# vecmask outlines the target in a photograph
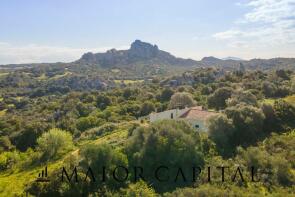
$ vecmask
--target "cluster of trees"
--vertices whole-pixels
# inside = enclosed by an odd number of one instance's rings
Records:
[[[83,184],[73,185],[62,183],[57,178],[44,187],[34,183],[29,184],[26,190],[32,195],[41,196],[74,196],[81,192],[86,195],[125,196],[175,196],[230,195],[237,196],[248,195],[259,196],[263,193],[290,194],[289,188],[294,185],[294,160],[293,162],[294,138],[295,120],[295,105],[286,101],[285,97],[295,93],[294,72],[282,70],[268,72],[256,71],[251,72],[243,70],[228,72],[213,68],[201,69],[163,80],[154,79],[151,83],[132,84],[127,87],[113,88],[98,92],[85,76],[81,78],[63,78],[55,79],[54,76],[64,74],[65,70],[53,68],[48,70],[28,70],[24,73],[20,71],[7,75],[5,83],[0,90],[0,171],[31,168],[63,158],[65,166],[79,165],[85,172],[89,167],[100,170],[102,166],[114,167],[119,165],[128,167],[141,166],[144,170],[144,180],[134,181],[135,174],[131,171],[126,181],[118,182],[111,179],[112,173],[107,173],[108,181],[94,184],[89,177]],[[266,177],[262,185],[256,184],[245,187],[240,183],[229,183],[224,186],[205,183],[202,178],[194,183],[173,181],[169,182],[159,182],[151,173],[155,167],[162,164],[171,169],[167,175],[172,177],[179,173],[176,167],[181,166],[184,174],[191,174],[186,171],[193,165],[203,167],[207,165],[240,164],[245,166],[256,165],[262,168],[270,168],[276,176]],[[205,109],[214,110],[220,114],[209,120],[209,133],[198,133],[184,122],[171,120],[149,124],[143,120],[136,121],[154,111],[160,112],[168,109],[189,107],[201,104]],[[118,146],[106,144],[92,143],[93,140],[120,130],[128,130],[128,139]],[[73,79],[78,80],[82,88],[74,89]],[[170,79],[178,80],[180,84],[168,86]],[[39,78],[43,77],[47,78],[38,82],[32,76]],[[124,170],[119,176],[124,180]],[[79,147],[79,151],[70,152]],[[123,128],[122,123],[129,123]]]
[[[283,134],[272,134],[270,137],[254,146],[238,147],[236,154],[232,156],[230,160],[221,159],[218,153],[219,149],[210,139],[197,133],[184,122],[172,120],[154,123],[147,127],[143,126],[138,127],[130,133],[126,143],[120,147],[116,147],[106,144],[90,144],[82,147],[79,154],[71,154],[63,165],[68,169],[73,169],[74,166],[79,166],[78,183],[75,183],[75,178],[72,178],[72,184],[66,181],[62,183],[56,171],[56,175],[52,175],[53,178],[49,184],[43,185],[33,182],[27,187],[27,191],[33,195],[48,196],[71,196],[79,194],[87,196],[91,195],[118,196],[194,196],[205,195],[222,196],[226,195],[235,196],[258,196],[270,194],[274,195],[284,194],[291,197],[292,187],[295,180],[295,176],[292,172],[295,164],[291,156],[295,146],[295,134],[294,130]],[[194,182],[189,181],[184,182],[182,178],[183,174],[187,180],[192,180],[191,166],[236,166],[234,165],[244,166],[248,170],[243,172],[244,176],[250,177],[251,170],[246,166],[255,166],[255,169],[261,169],[264,176],[259,176],[259,182],[236,182],[226,181],[222,185],[217,181],[208,182],[206,173],[202,175]],[[167,181],[161,181],[155,178],[153,174],[155,167],[161,165],[168,167],[161,176],[166,178],[169,177],[173,180]],[[127,175],[125,170],[118,170],[116,174],[117,178],[124,181],[117,181],[112,178],[114,175],[112,170],[118,166],[123,166],[130,171]],[[97,174],[101,175],[103,167],[106,167],[104,182]],[[85,180],[85,174],[91,167],[94,178],[89,173]],[[143,169],[136,172],[141,176],[132,170],[135,166]],[[176,169],[180,167],[183,169],[181,176]],[[179,176],[181,181],[175,181],[175,176]],[[41,137],[46,138],[52,131]],[[214,177],[216,172],[212,172]],[[84,174],[80,174],[83,170]]]
[[[268,104],[264,104],[260,107],[250,105],[246,105],[242,103],[235,106],[232,106],[225,109],[224,113],[210,119],[209,130],[208,134],[211,139],[215,142],[218,148],[219,153],[223,156],[232,156],[235,150],[238,146],[246,147],[254,144],[258,141],[263,139],[268,136],[272,132],[282,132],[294,129],[295,123],[295,107],[283,100],[275,101],[274,106]]]
[[[72,166],[76,163],[72,161],[77,161],[77,165],[80,166],[82,171],[87,172],[88,168],[95,170],[95,174],[102,174],[103,167],[106,167],[105,181],[98,179],[94,182],[91,176],[84,180],[79,180],[79,185],[67,187],[63,186],[70,183],[63,183],[59,185],[60,181],[58,176],[45,187],[41,187],[33,183],[28,189],[29,193],[36,194],[41,193],[45,196],[49,196],[54,194],[63,195],[70,195],[78,192],[86,196],[92,194],[113,192],[117,193],[136,194],[147,190],[147,192],[156,195],[155,191],[160,192],[171,191],[178,187],[191,186],[192,182],[174,181],[177,174],[177,168],[182,166],[183,172],[188,179],[192,179],[191,167],[195,165],[198,166],[203,166],[205,162],[199,134],[194,131],[189,125],[181,121],[168,120],[161,122],[152,124],[147,127],[143,126],[138,127],[129,134],[130,135],[123,147],[113,147],[107,144],[90,144],[82,147],[79,155],[72,155],[75,159],[67,160],[65,166]],[[68,134],[61,135],[61,130],[53,129],[41,136],[38,140],[41,144],[37,145],[44,155],[50,154],[52,159],[60,150],[64,150],[72,144],[68,143],[58,146],[58,142],[62,139],[70,142]],[[164,182],[155,178],[154,172],[160,165],[170,169],[164,177],[171,177],[171,180]],[[121,180],[127,179],[124,182],[117,181],[113,179],[113,169],[118,166],[123,166],[130,169],[137,167],[144,171],[137,171],[130,170],[130,175],[126,178],[126,172],[123,170],[117,172],[117,179]],[[49,143],[52,139],[58,137],[57,143]],[[45,148],[42,142],[47,141]],[[142,173],[139,177],[136,173]],[[147,185],[153,185],[152,188]],[[126,188],[121,191],[120,188]],[[140,178],[144,179],[139,182]]]
[[[55,160],[61,158],[65,154],[72,150],[74,146],[72,135],[68,132],[57,128],[53,128],[48,131],[43,133],[37,140],[37,144],[35,149],[30,148],[23,152],[16,150],[5,151],[0,154],[0,170],[12,170],[18,167],[23,168],[31,167],[37,165],[43,164],[49,161]],[[5,139],[3,139],[3,143],[10,143],[5,141]]]
[[[135,120],[141,116],[145,116],[155,111],[159,111],[167,109],[171,97],[174,91],[167,88],[156,90],[156,86],[155,88],[141,90],[137,88],[114,89],[104,93],[92,92],[72,92],[63,96],[46,96],[35,98],[30,98],[25,96],[19,97],[16,95],[3,95],[3,100],[0,101],[2,108],[1,110],[5,110],[5,116],[0,116],[0,135],[6,137],[6,141],[8,141],[9,147],[2,147],[8,149],[15,147],[19,150],[25,151],[28,148],[34,148],[37,143],[37,138],[41,136],[43,132],[55,127],[63,129],[71,132],[74,138],[78,138],[84,132],[90,129],[101,126],[107,123],[116,123],[126,121]]]

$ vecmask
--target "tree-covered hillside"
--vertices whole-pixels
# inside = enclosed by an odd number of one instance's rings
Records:
[[[166,76],[156,74],[148,79],[126,79],[116,76],[116,70],[110,71],[113,75],[86,70],[80,72],[64,65],[13,70],[1,70],[0,77],[0,196],[87,196],[293,196],[295,188],[295,78],[295,71],[282,69],[265,71],[248,70],[242,66],[238,69],[231,71],[213,67],[207,68],[198,68],[183,73]],[[201,105],[203,109],[218,113],[208,121],[208,132],[197,130],[182,120],[167,120],[150,123],[147,117],[151,112],[161,112],[174,108]],[[69,174],[76,165],[81,177],[77,183],[62,182],[60,177],[62,166],[66,167]],[[41,171],[47,165],[50,182],[42,183],[35,181]],[[165,166],[164,174],[167,181],[159,181],[153,170],[159,166]],[[117,166],[125,166],[129,172],[127,177],[123,168],[118,169],[117,178],[124,181],[113,180],[113,169]],[[135,166],[143,168],[142,180],[138,179],[138,174],[134,170]],[[94,172],[96,182],[90,174],[85,178],[85,172],[89,171],[89,167],[98,170]],[[105,181],[100,180],[103,167],[106,167]],[[222,180],[221,166],[228,167]],[[208,182],[208,165],[213,169]],[[258,175],[253,178],[260,181],[253,182],[251,178],[252,173]],[[197,166],[195,173],[191,172],[191,166]]]

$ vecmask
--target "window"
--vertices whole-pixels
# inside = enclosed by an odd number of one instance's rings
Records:
[[[171,113],[171,119],[173,119],[173,113]]]
[[[195,128],[199,128],[199,125],[197,124],[196,123]]]

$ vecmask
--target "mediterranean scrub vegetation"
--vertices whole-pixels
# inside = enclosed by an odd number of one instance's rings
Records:
[[[49,67],[43,66],[39,68],[27,68],[10,71],[0,77],[0,189],[2,196],[139,196],[251,196],[294,196],[295,184],[295,73],[290,70],[270,70],[266,71],[242,70],[225,71],[217,68],[200,68],[177,75],[162,76],[157,74],[150,79],[138,79],[128,83],[109,80],[109,86],[96,89],[91,72],[78,76],[60,67]],[[216,113],[206,123],[207,130],[197,129],[186,121],[181,119],[149,121],[149,114],[174,109],[201,105],[203,110]],[[42,183],[34,181],[47,165],[50,182]],[[74,175],[70,181],[64,176],[65,181],[61,182],[61,173],[64,166],[69,177],[77,166],[77,182]],[[223,180],[219,166],[226,166]],[[208,169],[209,165],[212,170],[208,181]],[[158,167],[159,176],[154,176]],[[250,180],[254,172],[255,181]]]

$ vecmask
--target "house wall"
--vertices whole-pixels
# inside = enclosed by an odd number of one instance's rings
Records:
[[[151,122],[152,122],[160,120],[171,119],[177,119],[177,118],[188,110],[190,109],[186,108],[184,109],[175,109],[169,110],[162,112],[156,113],[152,113],[149,115],[150,121]],[[173,114],[173,118],[171,118],[171,114]]]
[[[190,119],[182,118],[179,120],[183,120],[190,124],[193,128],[198,130],[206,132],[208,131],[208,127],[206,121],[202,120]],[[198,129],[196,126],[197,124],[199,127]]]
[[[155,122],[155,121],[171,119],[171,114],[173,114],[173,119],[178,120],[182,120],[188,122],[194,129],[206,132],[208,131],[208,128],[207,121],[202,119],[196,119],[182,118],[178,118],[187,111],[190,109],[188,108],[184,108],[186,109],[176,109],[168,110],[163,112],[155,113],[151,113],[149,116],[150,123],[151,122]],[[196,128],[196,125],[199,125],[199,128]]]

